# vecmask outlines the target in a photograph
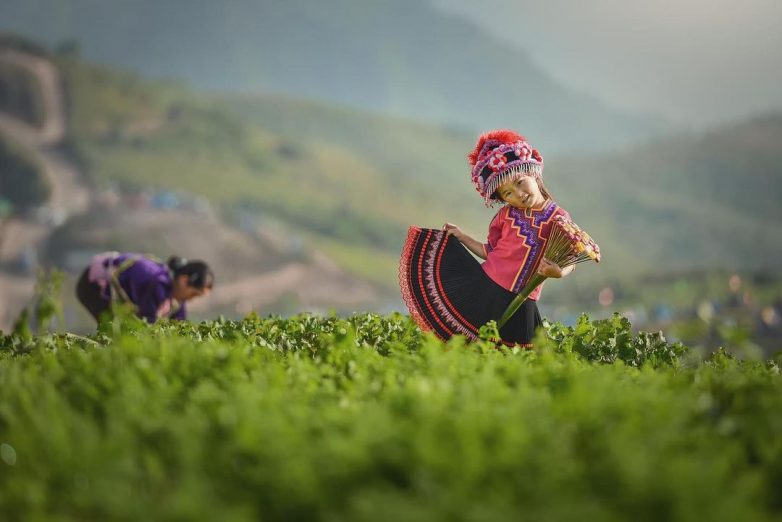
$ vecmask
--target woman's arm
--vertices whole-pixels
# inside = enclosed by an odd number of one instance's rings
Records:
[[[136,307],[136,312],[139,317],[146,320],[150,324],[155,323],[158,317],[158,308],[165,298],[164,292],[161,286],[156,281],[152,280],[139,284],[136,290],[131,297]]]
[[[457,239],[469,250],[478,257],[485,260],[487,256],[483,244],[465,233],[456,225],[447,222],[443,227],[443,229],[447,234],[452,235]]]

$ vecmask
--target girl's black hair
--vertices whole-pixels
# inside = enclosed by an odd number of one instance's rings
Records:
[[[208,264],[200,260],[195,260],[191,261],[177,256],[172,256],[167,260],[167,265],[173,273],[174,278],[182,275],[186,275],[188,280],[188,286],[201,289],[204,288],[212,288],[214,281],[214,275]]]
[[[547,199],[553,199],[552,195],[545,186],[541,178],[536,178],[537,185],[543,196]],[[499,188],[492,194],[491,198],[500,202],[505,202],[499,194]]]

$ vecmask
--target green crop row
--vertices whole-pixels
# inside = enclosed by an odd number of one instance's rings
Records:
[[[0,520],[527,520],[778,520],[782,511],[782,381],[775,361],[741,361],[722,351],[704,360],[693,359],[684,347],[651,334],[631,335],[628,321],[618,316],[599,322],[582,317],[572,329],[554,323],[538,336],[535,350],[497,348],[490,327],[476,343],[458,337],[446,343],[423,333],[406,316],[362,314],[349,317],[246,318],[242,321],[168,322],[149,327],[122,318],[92,336],[17,333],[0,337]]]

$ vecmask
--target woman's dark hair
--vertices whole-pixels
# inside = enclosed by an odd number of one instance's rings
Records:
[[[167,265],[171,270],[175,278],[181,275],[187,276],[189,286],[196,288],[212,288],[214,281],[214,276],[212,271],[206,263],[200,260],[190,260],[176,256],[172,256],[167,260]]]

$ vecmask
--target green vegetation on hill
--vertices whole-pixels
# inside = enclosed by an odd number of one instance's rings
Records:
[[[696,137],[677,137],[612,155],[568,157],[546,154],[546,183],[556,198],[599,242],[605,254],[602,265],[581,270],[578,277],[590,282],[623,279],[653,272],[692,269],[775,270],[775,261],[782,252],[782,237],[776,232],[782,207],[777,200],[782,191],[782,135],[782,116],[777,115],[750,121]],[[229,107],[237,117],[269,131],[362,150],[397,179],[405,179],[399,190],[429,190],[428,203],[434,218],[408,221],[437,227],[444,220],[457,221],[477,237],[482,237],[491,214],[482,210],[469,183],[464,153],[472,146],[474,137],[344,109],[270,96],[229,97]],[[547,292],[569,293],[578,282],[549,284]],[[405,173],[420,177],[425,172],[425,179],[402,178]]]
[[[65,69],[71,91],[74,135],[90,158],[91,170],[101,180],[185,189],[206,195],[219,203],[274,214],[308,233],[354,247],[376,249],[392,265],[408,224],[437,227],[447,220],[458,222],[479,238],[493,213],[482,208],[470,185],[464,155],[474,139],[462,133],[343,108],[273,96],[199,96],[177,85],[149,83],[134,76],[68,61]],[[777,116],[696,138],[671,140],[640,147],[620,155],[577,158],[547,156],[546,182],[560,203],[601,242],[606,260],[588,279],[607,279],[648,272],[662,265],[669,269],[698,267],[739,268],[765,267],[782,252],[782,241],[774,232],[780,208],[775,200],[782,178],[782,158],[773,145],[782,134]],[[385,278],[387,288],[395,286],[394,272]],[[744,252],[754,252],[751,261]]]
[[[782,254],[782,236],[779,232],[782,208],[779,204],[782,184],[782,114],[774,114],[706,132],[699,136],[680,135],[637,147],[625,153],[595,157],[553,157],[547,165],[548,181],[564,206],[569,209],[576,220],[583,220],[589,231],[609,248],[604,248],[607,266],[615,256],[623,261],[610,267],[619,273],[702,269],[759,270],[778,271],[778,260]]]
[[[236,117],[245,122],[282,136],[295,143],[308,142],[322,143],[348,149],[360,155],[371,164],[377,165],[393,176],[392,181],[404,193],[406,183],[444,192],[447,197],[456,197],[465,191],[455,189],[468,175],[468,168],[465,161],[466,151],[474,144],[475,136],[464,131],[426,124],[408,119],[394,118],[351,108],[275,95],[254,94],[250,95],[225,95],[213,97]],[[475,201],[462,196],[464,204]]]
[[[372,258],[381,266],[395,266],[407,226],[413,223],[440,226],[449,209],[458,208],[460,214],[481,225],[490,218],[469,189],[461,145],[468,140],[438,128],[326,106],[272,99],[241,116],[242,108],[220,98],[197,94],[173,84],[146,82],[136,76],[65,59],[61,63],[70,99],[70,143],[97,184],[120,183],[130,187],[180,189],[205,196],[227,209],[242,209],[261,215],[273,215],[333,253],[351,251],[353,259],[337,255],[352,272],[367,274],[366,259]],[[290,107],[289,128],[262,124],[265,112],[280,115]],[[370,278],[392,291],[396,289],[396,270]],[[303,123],[309,112],[310,130],[296,132],[296,120]]]
[[[776,520],[782,508],[778,493],[782,486],[782,381],[777,362],[738,361],[723,351],[704,361],[691,360],[677,347],[647,334],[633,338],[625,321],[581,322],[575,330],[552,326],[553,341],[542,341],[537,351],[498,350],[488,341],[467,344],[458,337],[447,344],[421,334],[408,317],[363,315],[343,319],[304,316],[287,319],[249,317],[240,322],[165,323],[149,328],[115,323],[118,332],[85,338],[71,335],[0,335],[0,519],[117,520],[528,520]]]
[[[152,81],[64,56],[59,58],[68,92],[71,146],[96,182],[142,188],[180,189],[205,196],[231,214],[239,209],[284,221],[295,232],[326,248],[353,272],[371,278],[392,292],[396,289],[396,270],[377,273],[371,265],[394,267],[408,225],[439,227],[445,220],[457,223],[474,236],[481,238],[494,211],[484,209],[469,181],[465,156],[475,137],[454,130],[363,112],[355,109],[270,95],[233,96],[198,93],[176,83]],[[782,141],[782,116],[771,116],[694,137],[680,136],[612,155],[567,157],[546,153],[546,182],[557,200],[598,240],[605,255],[601,265],[579,271],[578,280],[548,285],[547,293],[568,292],[583,281],[591,285],[666,269],[769,269],[782,253],[782,238],[775,232],[780,210],[776,200],[782,178],[782,153],[773,145]]]

